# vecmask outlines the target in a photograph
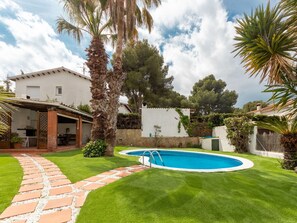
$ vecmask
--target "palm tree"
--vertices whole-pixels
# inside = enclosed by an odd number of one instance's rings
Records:
[[[235,38],[235,52],[242,58],[242,62],[247,71],[251,76],[256,75],[261,75],[260,83],[267,78],[268,84],[283,84],[283,76],[293,81],[297,80],[296,70],[294,64],[296,62],[297,42],[296,28],[292,30],[292,21],[294,21],[288,10],[284,10],[285,6],[289,10],[287,3],[290,2],[294,2],[295,6],[294,10],[296,11],[296,0],[284,0],[280,3],[271,9],[269,2],[265,10],[263,6],[258,7],[250,16],[245,14],[243,18],[237,20],[238,25],[235,27],[237,35]]]
[[[91,140],[105,139],[104,128],[105,130],[105,120],[107,116],[107,101],[106,88],[107,66],[108,60],[103,41],[107,37],[103,32],[107,30],[111,24],[111,21],[104,18],[104,12],[107,6],[106,1],[102,0],[98,1],[92,0],[63,0],[64,4],[64,10],[68,13],[69,21],[62,17],[57,18],[57,31],[60,33],[65,32],[70,35],[71,35],[79,42],[80,42],[84,32],[91,36],[91,41],[90,45],[87,49],[87,65],[90,71],[91,81],[91,93],[92,95],[91,104],[93,119],[93,123],[91,133]]]
[[[283,168],[288,169],[294,169],[297,165],[297,118],[293,119],[294,120],[289,120],[288,117],[283,116],[278,118],[279,117],[268,117],[270,116],[266,117],[261,121],[256,121],[256,125],[263,128],[273,131],[282,135],[281,138],[281,144],[283,145],[284,149],[284,155]]]
[[[108,8],[110,17],[113,23],[113,27],[117,34],[116,48],[114,56],[113,66],[113,70],[112,75],[108,76],[109,96],[109,105],[106,130],[106,139],[108,146],[106,151],[107,155],[113,155],[113,149],[115,145],[116,133],[117,114],[119,106],[119,98],[126,76],[123,72],[122,67],[122,58],[124,43],[128,40],[133,41],[138,38],[137,26],[145,25],[148,29],[150,33],[153,25],[153,19],[148,10],[150,8],[153,6],[157,7],[161,4],[161,0],[144,0],[140,1],[142,6],[137,5],[138,1],[136,0],[109,0],[108,3],[109,4]]]
[[[9,127],[5,121],[5,117],[9,117],[9,113],[14,110],[15,110],[13,106],[12,105],[8,103],[8,98],[12,96],[9,93],[0,91],[0,136],[4,135],[9,129]]]
[[[84,31],[91,36],[91,43],[87,50],[87,54],[88,58],[87,65],[90,71],[92,81],[91,86],[92,99],[91,103],[93,118],[93,122],[91,136],[92,140],[102,139],[107,141],[108,146],[105,155],[113,155],[113,150],[115,143],[117,115],[119,104],[119,98],[122,86],[125,80],[125,76],[122,71],[122,52],[125,41],[129,39],[133,39],[137,38],[137,26],[146,24],[150,32],[153,22],[152,17],[147,8],[160,5],[160,0],[142,0],[141,8],[136,4],[137,0],[63,0],[64,4],[64,8],[69,17],[69,21],[61,17],[57,21],[57,29],[59,33],[65,31],[72,36],[79,42]],[[116,49],[113,67],[113,71],[107,72],[107,67],[108,59],[105,50],[103,41],[114,35],[105,35],[107,29],[112,34],[116,34]]]

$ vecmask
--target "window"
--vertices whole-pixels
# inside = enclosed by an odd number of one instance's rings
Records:
[[[38,86],[26,86],[26,94],[28,98],[35,100],[39,100],[40,98],[40,87]]]
[[[56,94],[57,96],[62,95],[62,87],[61,86],[57,86],[56,89]]]

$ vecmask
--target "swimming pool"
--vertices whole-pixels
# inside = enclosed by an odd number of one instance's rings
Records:
[[[140,156],[139,161],[145,165],[154,167],[159,168],[177,170],[196,172],[220,172],[241,170],[253,167],[253,162],[244,158],[226,155],[207,153],[202,152],[182,151],[178,150],[150,149],[140,149],[138,150],[126,150],[121,152],[121,154],[129,155],[134,156]]]

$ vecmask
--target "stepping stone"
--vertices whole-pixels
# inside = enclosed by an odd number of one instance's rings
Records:
[[[76,199],[75,203],[75,207],[78,208],[82,207],[85,201],[87,196],[83,195],[84,196],[78,196]]]
[[[5,210],[4,211],[0,216],[0,220],[3,219],[7,218],[24,214],[30,213],[34,211],[35,211],[36,205],[37,207],[38,202],[31,202],[33,203],[22,204],[20,205],[10,206]]]
[[[33,199],[40,198],[41,196],[41,191],[35,191],[37,192],[32,192],[23,194],[19,194],[15,196],[12,202],[16,202],[25,201]]]
[[[72,188],[69,186],[63,186],[63,187],[51,189],[49,192],[49,196],[52,196],[57,195],[70,193],[72,192]]]
[[[47,210],[55,208],[60,208],[66,206],[70,206],[72,204],[73,198],[71,197],[68,197],[64,198],[51,200],[50,199],[46,205],[43,210]]]
[[[41,178],[32,178],[34,179],[30,179],[24,180],[22,181],[22,185],[31,184],[40,183],[44,180]]]
[[[104,178],[104,176],[97,175],[99,176],[94,176],[86,179],[83,181],[95,182],[100,180]]]
[[[121,172],[119,173],[115,176],[121,177],[125,177],[131,175],[131,173],[129,172]]]
[[[19,221],[15,221],[12,223],[26,223],[26,220],[21,220]]]
[[[38,190],[43,188],[43,184],[30,184],[32,185],[27,185],[21,186],[20,190],[18,191],[21,192],[25,192],[29,191]]]
[[[72,213],[71,209],[65,209],[67,210],[63,210],[48,214],[41,215],[39,222],[40,223],[62,223],[70,221],[72,217]]]
[[[138,169],[134,169],[130,170],[130,172],[134,172],[134,173],[143,171],[145,169],[140,168]]]
[[[107,171],[108,172],[104,172],[99,175],[111,175],[115,174],[115,172]]]
[[[81,181],[74,184],[74,186],[78,189],[82,187],[88,183],[89,182],[83,181]]]
[[[23,180],[31,179],[43,177],[42,176],[39,172],[39,174],[35,174],[25,175],[23,178]]]
[[[90,183],[92,184],[90,184],[86,186],[82,187],[82,189],[92,191],[90,190],[94,190],[104,186],[104,184]]]
[[[51,176],[60,175],[63,173],[60,171],[56,171],[52,172],[46,173],[47,176]]]
[[[127,170],[127,167],[120,167],[113,170],[120,171]]]
[[[107,178],[100,181],[103,182],[107,184],[111,183],[118,180],[118,178]]]
[[[71,184],[70,180],[66,179],[62,179],[64,180],[55,181],[51,183],[51,186],[54,187],[65,185]]]
[[[52,182],[63,179],[67,179],[68,178],[64,175],[58,175],[60,176],[56,176],[50,177],[48,178],[50,182]]]

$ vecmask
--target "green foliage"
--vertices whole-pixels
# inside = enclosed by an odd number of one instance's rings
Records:
[[[190,101],[193,105],[196,110],[196,113],[202,115],[207,115],[211,113],[227,113],[233,111],[233,105],[236,104],[238,94],[234,91],[225,90],[226,84],[224,81],[215,79],[214,75],[210,75],[194,84],[193,89],[189,98]]]
[[[128,74],[121,92],[129,98],[129,105],[134,112],[138,112],[144,102],[151,107],[181,107],[188,106],[189,104],[186,97],[172,90],[173,86],[172,87],[173,76],[168,77],[168,66],[164,65],[164,60],[157,48],[149,44],[147,40],[140,41],[133,45],[129,45],[123,52],[123,70]]]
[[[20,143],[22,143],[23,139],[20,137],[18,133],[12,133],[11,136],[11,141],[10,139],[11,143],[17,144]]]
[[[256,120],[255,122],[257,126],[270,130],[283,135],[289,134],[293,134],[297,133],[297,118],[290,120],[288,117],[284,116],[279,117],[279,116],[265,116],[259,120]]]
[[[178,127],[178,133],[180,133],[181,128],[181,124],[182,124],[185,130],[188,134],[189,135],[190,135],[189,130],[190,132],[190,120],[189,116],[183,114],[182,110],[180,108],[176,108],[175,110],[178,114],[180,119],[179,118]]]
[[[243,109],[242,107],[243,112],[247,113],[248,112],[253,111],[257,109],[257,105],[260,105],[261,107],[265,107],[269,104],[268,103],[261,100],[256,100],[258,101],[252,101],[247,103],[243,105]]]
[[[238,117],[228,118],[224,120],[227,130],[227,138],[230,140],[231,144],[235,146],[235,151],[240,153],[244,152],[248,152],[248,146],[249,136],[252,132],[253,128],[253,124],[251,122],[249,118],[242,116],[244,117]]]
[[[141,129],[141,115],[138,113],[131,113],[125,114],[119,113],[117,119],[117,128],[120,129]]]
[[[97,141],[92,141],[88,142],[86,146],[83,148],[82,152],[84,157],[98,157],[103,156],[107,147],[107,145],[104,141],[100,140],[95,140]]]
[[[81,104],[77,106],[77,109],[84,112],[91,114],[92,112],[91,111],[91,107],[87,104]]]

